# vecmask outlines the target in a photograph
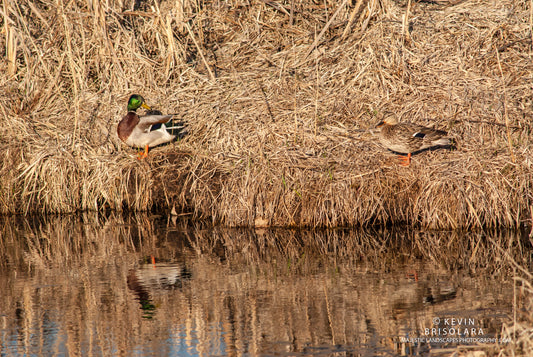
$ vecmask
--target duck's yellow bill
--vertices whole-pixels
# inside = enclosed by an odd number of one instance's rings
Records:
[[[151,110],[151,107],[144,103],[141,104],[141,105],[144,109]]]

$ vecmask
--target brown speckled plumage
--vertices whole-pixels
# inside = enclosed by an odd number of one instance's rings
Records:
[[[417,124],[406,122],[402,123],[398,123],[396,119],[388,118],[378,124],[377,127],[381,129],[379,133],[379,139],[381,144],[392,151],[408,155],[406,164],[409,165],[411,154],[418,151],[437,146],[447,146],[451,144],[450,140],[446,137],[447,133],[443,131],[425,127]]]

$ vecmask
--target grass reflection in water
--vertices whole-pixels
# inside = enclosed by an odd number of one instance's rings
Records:
[[[22,219],[4,218],[1,222],[0,261],[0,293],[3,304],[0,343],[6,354],[34,353],[57,354],[107,354],[111,353],[219,355],[254,354],[348,354],[379,355],[422,353],[440,351],[445,354],[458,348],[470,349],[467,338],[491,338],[511,337],[516,312],[515,337],[499,346],[483,342],[477,348],[494,354],[500,350],[531,351],[531,341],[524,337],[531,325],[531,296],[526,280],[512,280],[513,275],[527,278],[527,271],[531,271],[531,243],[518,232],[429,232],[391,229],[357,230],[340,229],[315,231],[278,229],[259,230],[214,228],[205,224],[180,221],[173,223],[157,217],[112,215],[108,217],[87,215]]]

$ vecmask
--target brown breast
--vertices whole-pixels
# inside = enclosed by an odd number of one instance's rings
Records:
[[[118,136],[121,140],[125,142],[133,130],[135,126],[139,123],[140,119],[138,115],[134,112],[128,112],[122,119],[119,123],[117,127],[117,132]]]

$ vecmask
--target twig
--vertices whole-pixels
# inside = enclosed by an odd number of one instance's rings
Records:
[[[210,67],[205,58],[201,49],[201,48],[196,40],[194,35],[188,23],[185,23],[185,27],[187,28],[188,32],[196,47],[205,65],[213,83],[216,79],[210,68]]]
[[[149,17],[153,17],[151,18],[158,16],[157,14],[153,12],[135,11],[131,11],[127,10],[129,11],[124,11],[121,13],[120,14],[124,16],[132,16]]]
[[[358,12],[363,1],[364,0],[358,0],[355,6],[350,15],[350,17],[345,29],[341,37],[343,39],[346,37],[352,25],[355,18],[355,16]]]
[[[386,169],[390,169],[393,167],[389,166],[384,166],[377,169],[376,169],[363,173],[352,176],[347,177],[346,179],[353,179],[360,178],[366,176],[371,175],[378,172],[382,171]]]
[[[529,35],[522,39],[516,40],[506,44],[499,47],[497,51],[499,52],[503,52],[504,51],[508,48],[513,46],[518,43],[529,42],[527,41],[531,40],[531,32]]]
[[[530,4],[529,9],[530,7],[529,20],[529,38],[531,41],[530,47],[531,46],[533,46],[533,35],[532,37],[533,29],[533,0],[530,0]]]
[[[514,153],[512,149],[512,145],[510,133],[509,116],[508,118],[507,104],[506,106],[507,100],[507,95],[505,81],[498,50],[496,50],[497,59],[498,61],[498,65],[500,72],[502,80],[502,84],[503,94],[504,95],[503,102],[504,114],[507,136],[508,144],[512,162],[515,163],[515,158]]]
[[[406,11],[403,18],[402,29],[402,33],[403,41],[409,43],[411,42],[409,31],[409,14],[411,6],[411,0],[409,0],[407,6]]]
[[[274,1],[264,0],[260,0],[264,3],[285,14],[289,16],[291,16],[290,14],[285,7],[278,3]]]
[[[309,48],[305,54],[303,58],[304,59],[306,59],[309,55],[316,47],[318,43],[319,42],[334,20],[338,15],[339,14],[341,9],[344,8],[348,1],[349,0],[344,0],[340,6],[337,9],[330,19],[326,24],[318,36],[313,43]]]
[[[316,58],[315,68],[316,70],[316,81],[315,96],[315,100],[314,121],[314,133],[315,137],[317,134],[317,130],[318,112],[318,104],[319,88],[320,84],[319,77],[320,73],[319,72],[319,66],[320,64],[318,56]]]
[[[259,87],[260,88],[265,102],[267,107],[268,112],[271,118],[272,122],[275,122],[275,118],[272,112],[270,104],[268,100],[268,98],[265,91],[263,87],[260,83],[258,83]]]

